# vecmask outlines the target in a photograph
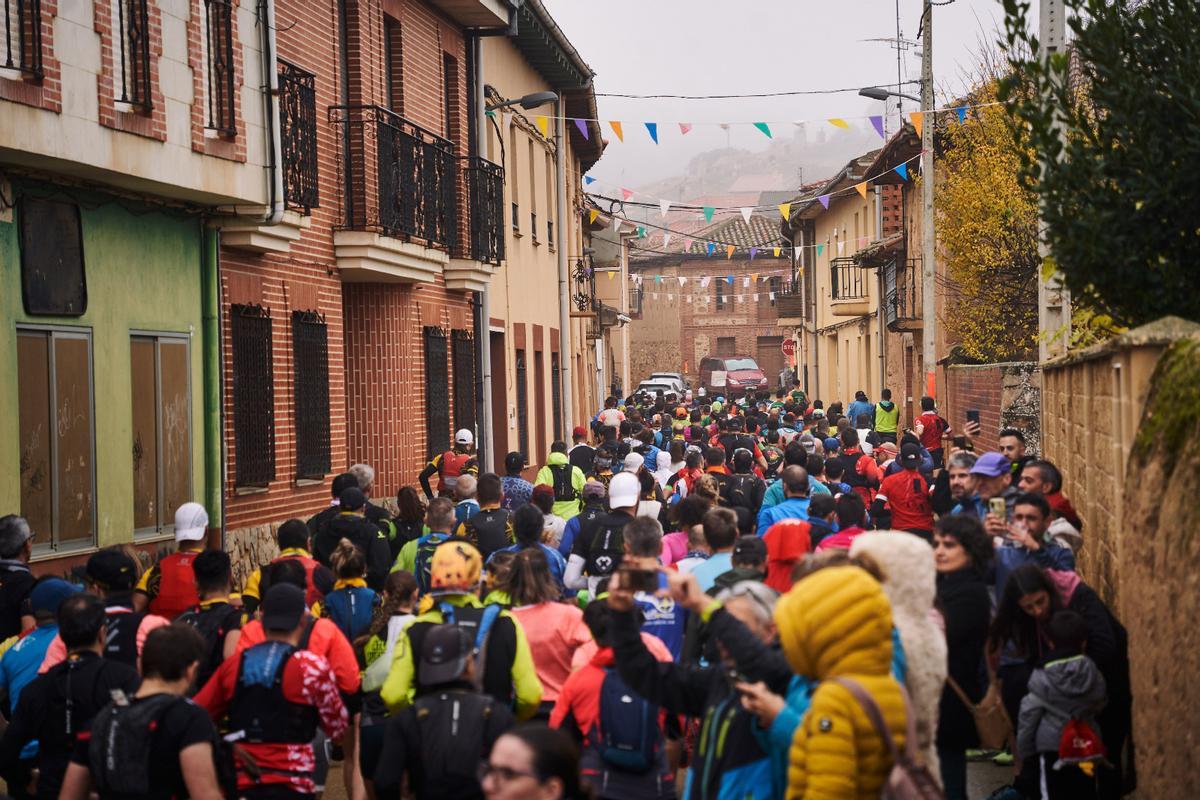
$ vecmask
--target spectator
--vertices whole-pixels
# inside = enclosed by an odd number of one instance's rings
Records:
[[[35,582],[28,565],[31,556],[34,534],[25,518],[11,514],[0,517],[0,642],[32,628],[35,624],[35,620],[28,606],[28,599]]]
[[[1024,466],[1035,458],[1026,454],[1026,439],[1024,433],[1018,429],[1009,427],[1001,430],[998,436],[998,451],[1012,463],[1012,471],[1010,475],[1011,482],[1013,486],[1017,485],[1023,471]]]
[[[1041,567],[1069,571],[1073,571],[1075,567],[1074,553],[1069,549],[1049,540],[1046,534],[1049,521],[1049,506],[1041,495],[1017,495],[1014,499],[1011,521],[1003,524],[1003,542],[997,546],[990,580],[998,593],[1004,590],[1009,573],[1025,564],[1035,564]]]

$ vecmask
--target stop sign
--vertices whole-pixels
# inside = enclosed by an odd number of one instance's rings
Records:
[[[794,357],[795,351],[795,340],[791,337],[783,339],[781,346],[781,350],[786,357],[790,359]]]

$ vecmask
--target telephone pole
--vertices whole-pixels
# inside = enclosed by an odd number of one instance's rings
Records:
[[[934,211],[934,129],[935,125],[932,47],[932,0],[924,0],[922,28],[922,91],[921,95],[922,125],[922,156],[921,165],[923,202],[922,261],[922,362],[925,373],[925,394],[937,398],[936,364],[935,249],[936,245]]]
[[[1043,362],[1067,353],[1071,331],[1071,301],[1069,291],[1063,282],[1061,272],[1055,271],[1047,280],[1039,266],[1038,293],[1039,360]],[[1039,42],[1042,48],[1042,59],[1047,62],[1055,53],[1061,52],[1065,43],[1065,11],[1061,0],[1040,0],[1039,29]],[[1044,218],[1039,214],[1038,235],[1040,264],[1052,255],[1046,241]]]

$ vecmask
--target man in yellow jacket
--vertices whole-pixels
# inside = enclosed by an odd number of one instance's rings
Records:
[[[582,491],[585,484],[585,476],[579,468],[569,463],[566,444],[562,441],[554,441],[546,463],[539,471],[534,481],[534,486],[545,485],[552,487],[555,495],[552,512],[565,520],[569,520],[580,513],[582,506]]]
[[[794,736],[789,760],[787,799],[878,798],[893,764],[889,748],[876,732],[866,712],[846,687],[830,679],[848,678],[863,686],[877,703],[900,751],[904,747],[906,716],[900,686],[891,674],[892,650],[892,618],[890,605],[878,582],[859,567],[845,566],[822,569],[797,582],[777,603],[774,614],[782,647],[794,672],[820,680],[810,706]]]

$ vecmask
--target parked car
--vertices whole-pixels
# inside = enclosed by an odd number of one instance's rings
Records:
[[[677,400],[683,398],[684,392],[676,383],[658,379],[648,379],[640,383],[635,391],[635,394],[644,394],[650,397],[654,397],[658,391],[662,391],[665,398],[673,397]]]
[[[761,391],[769,391],[769,381],[754,359],[748,356],[730,356],[728,357],[710,357],[702,359],[700,363],[699,384],[710,397],[715,396],[737,397]]]
[[[676,384],[678,389],[681,393],[690,387],[681,373],[675,372],[653,372],[647,380],[657,382],[667,382]]]

